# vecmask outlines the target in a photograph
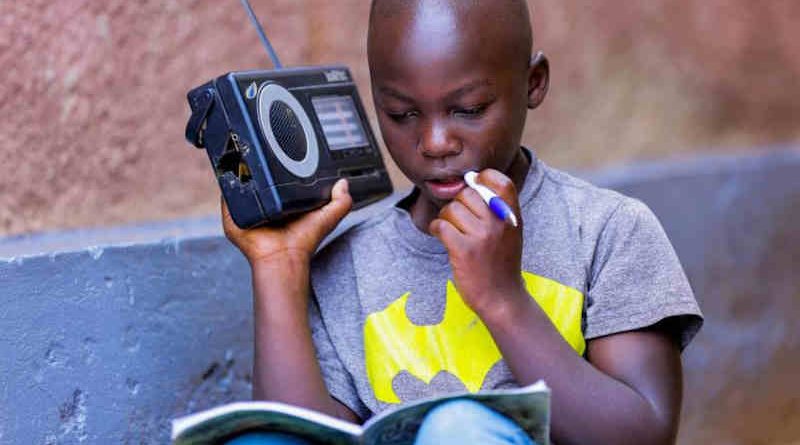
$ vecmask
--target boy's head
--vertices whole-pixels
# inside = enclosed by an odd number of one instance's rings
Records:
[[[532,58],[532,34],[526,0],[373,0],[368,37],[368,53],[373,92],[381,130],[388,149],[399,167],[421,191],[421,197],[438,208],[454,197],[463,185],[461,177],[465,171],[492,168],[505,172],[519,184],[524,176],[526,163],[519,147],[528,107],[533,109],[543,100],[548,84],[548,61],[540,54]]]

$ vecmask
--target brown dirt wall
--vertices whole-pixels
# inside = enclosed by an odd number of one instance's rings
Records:
[[[0,180],[0,235],[65,228],[115,224],[216,212],[218,193],[204,154],[189,148],[182,135],[188,112],[184,97],[186,90],[228,70],[270,67],[257,39],[237,1],[185,0],[149,0],[138,2],[83,0],[56,2],[32,0],[0,2],[0,151],[7,166]],[[524,140],[555,166],[588,167],[716,147],[739,148],[800,139],[800,92],[796,80],[800,74],[800,44],[794,23],[800,16],[800,4],[794,1],[750,2],[742,0],[714,0],[702,2],[656,0],[651,2],[533,2],[537,46],[550,54],[553,74],[551,94],[543,107],[531,114]],[[366,101],[370,102],[364,38],[369,5],[365,0],[253,0],[286,65],[345,63],[352,67]],[[393,168],[393,179],[403,185],[404,179]]]

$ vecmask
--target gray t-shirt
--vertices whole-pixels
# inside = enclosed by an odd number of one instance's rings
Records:
[[[312,263],[312,286],[314,294],[310,309],[311,328],[325,382],[331,395],[365,419],[395,404],[453,391],[474,391],[518,386],[482,322],[463,302],[451,282],[452,276],[445,248],[437,239],[418,230],[403,208],[395,206],[346,232],[323,250]],[[584,354],[585,340],[650,326],[669,317],[675,317],[669,325],[683,349],[702,325],[702,316],[680,263],[658,220],[643,203],[609,190],[601,189],[548,166],[532,156],[531,167],[519,196],[524,224],[522,272],[529,291],[577,353]]]

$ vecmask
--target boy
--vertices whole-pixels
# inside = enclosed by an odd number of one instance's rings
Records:
[[[373,93],[383,138],[392,157],[414,185],[414,192],[389,210],[343,235],[311,262],[316,247],[351,208],[345,182],[336,183],[330,204],[284,227],[237,230],[222,206],[226,235],[248,257],[253,273],[255,325],[254,396],[303,406],[357,422],[394,405],[437,393],[527,385],[543,378],[553,390],[552,437],[557,444],[667,444],[675,441],[681,401],[681,350],[698,330],[702,319],[684,273],[657,220],[643,204],[610,191],[601,190],[548,167],[520,145],[526,112],[542,103],[548,87],[548,61],[541,53],[533,57],[529,16],[525,0],[373,0],[367,47]],[[424,423],[417,442],[531,443],[512,422],[477,404],[461,403],[435,410]],[[509,202],[522,223],[515,228],[494,216],[476,193],[463,185],[464,172],[479,171],[478,180]]]

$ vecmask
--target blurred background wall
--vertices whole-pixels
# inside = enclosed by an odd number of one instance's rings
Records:
[[[204,0],[82,1],[0,0],[0,146],[4,167],[0,180],[0,236],[64,228],[95,226],[216,213],[218,193],[204,152],[193,150],[182,138],[188,112],[185,91],[226,71],[269,67],[269,63],[237,0]],[[744,0],[654,0],[642,2],[568,0],[559,2],[532,1],[537,46],[550,56],[553,74],[550,96],[540,109],[530,114],[525,140],[549,163],[562,167],[581,168],[703,150],[736,150],[800,140],[800,35],[795,24],[800,17],[800,3],[795,0],[748,1]],[[371,109],[365,53],[365,33],[368,11],[368,0],[253,0],[254,6],[286,65],[344,63],[351,66]],[[394,170],[393,179],[400,185],[404,180]]]
[[[227,71],[270,67],[265,55],[237,0],[197,0],[87,1],[0,0],[0,153],[4,164],[0,181],[0,236],[79,227],[91,227],[217,214],[218,192],[205,153],[191,148],[182,137],[188,113],[185,91]],[[770,149],[800,142],[800,3],[796,0],[747,1],[743,0],[653,0],[642,2],[568,0],[557,2],[531,0],[537,47],[549,54],[553,76],[549,98],[530,117],[524,141],[552,165],[574,169],[586,169],[635,160],[672,157],[711,151],[721,153]],[[738,343],[737,332],[766,307],[790,320],[798,304],[796,288],[786,287],[779,302],[762,299],[775,295],[759,287],[736,301],[735,322],[728,327],[713,319],[689,350],[690,372],[733,368],[759,358],[772,365],[754,369],[746,380],[710,374],[689,382],[681,443],[797,443],[796,417],[800,411],[796,388],[796,344],[782,341],[771,314],[761,319],[770,347],[749,349],[720,360],[703,339],[721,337]],[[286,65],[345,63],[352,68],[371,113],[365,41],[368,0],[251,0]],[[777,216],[774,221],[786,233],[762,252],[764,282],[780,284],[797,269],[796,245],[789,223]],[[746,217],[740,230],[716,244],[710,258],[757,271],[746,262],[755,257],[724,249],[750,240],[745,234],[755,226]],[[686,265],[710,275],[709,290],[720,284],[738,291],[747,284],[730,280],[733,273],[711,273],[705,257],[692,255]],[[710,317],[726,313],[714,307],[731,303],[713,292],[699,295]],[[665,181],[663,197],[692,192]],[[736,181],[719,185],[726,200],[735,198]],[[773,215],[754,210],[744,216],[771,219]],[[407,184],[394,168],[392,177],[398,185]],[[706,227],[701,235],[715,235],[715,229]],[[750,388],[760,392],[754,404]],[[697,290],[707,289],[695,276]],[[678,212],[673,218],[692,217]]]

